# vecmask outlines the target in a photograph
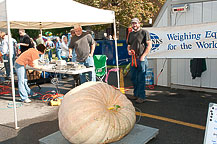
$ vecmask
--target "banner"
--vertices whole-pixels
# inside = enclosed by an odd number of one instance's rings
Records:
[[[152,48],[148,56],[148,58],[217,58],[217,23],[209,23],[205,24],[190,25],[184,26],[167,27],[157,28],[147,28],[145,29],[149,31],[151,37],[152,43]]]

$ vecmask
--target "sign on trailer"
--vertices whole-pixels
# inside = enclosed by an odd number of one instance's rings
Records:
[[[209,106],[207,117],[206,129],[205,134],[204,140],[204,144],[217,144],[217,104],[213,103],[210,103]]]

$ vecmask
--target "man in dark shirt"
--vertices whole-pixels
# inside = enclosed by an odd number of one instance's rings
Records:
[[[21,47],[20,48],[21,53],[22,53],[30,48],[32,48],[33,47],[29,36],[26,34],[24,29],[20,29],[19,31],[20,39],[20,43],[16,44]]]
[[[75,32],[75,36],[72,37],[69,46],[69,56],[71,59],[72,55],[72,50],[75,49],[75,54],[76,52],[77,57],[76,61],[80,63],[80,64],[84,64],[87,67],[94,67],[94,63],[93,56],[95,48],[95,42],[91,35],[87,33],[82,32],[82,30],[81,26],[75,26],[74,30]],[[95,71],[90,71],[92,72],[88,72],[88,76],[90,81],[96,81],[96,78]],[[81,84],[87,81],[84,73],[83,72],[80,76]]]
[[[150,37],[149,32],[143,29],[141,29],[140,24],[140,22],[138,18],[135,18],[131,20],[133,31],[129,34],[128,43],[128,47],[127,47],[129,56],[130,55],[134,55],[132,57],[132,64],[134,65],[131,65],[131,80],[133,84],[134,88],[134,96],[130,96],[129,98],[132,99],[136,99],[136,102],[139,103],[143,103],[145,100],[145,78],[146,72],[148,65],[147,59],[146,57],[150,51],[152,46],[152,43]]]

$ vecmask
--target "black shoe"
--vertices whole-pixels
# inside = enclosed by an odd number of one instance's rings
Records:
[[[138,97],[131,95],[126,96],[131,100],[137,100],[138,98]]]
[[[10,80],[12,78],[8,77],[5,77],[5,80]]]
[[[136,103],[141,104],[145,102],[146,102],[146,100],[139,98],[136,100],[135,101]]]

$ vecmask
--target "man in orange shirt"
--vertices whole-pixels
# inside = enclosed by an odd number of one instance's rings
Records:
[[[22,53],[17,59],[15,63],[15,68],[17,73],[18,81],[18,88],[19,94],[21,98],[21,102],[22,101],[26,103],[30,103],[32,101],[28,98],[28,94],[29,95],[33,96],[34,94],[32,90],[28,87],[27,81],[28,81],[26,73],[26,68],[25,70],[26,65],[28,65],[34,68],[40,69],[43,67],[38,65],[39,55],[40,54],[44,54],[46,49],[46,48],[43,44],[39,44],[36,48],[38,49],[32,48],[31,48]]]

